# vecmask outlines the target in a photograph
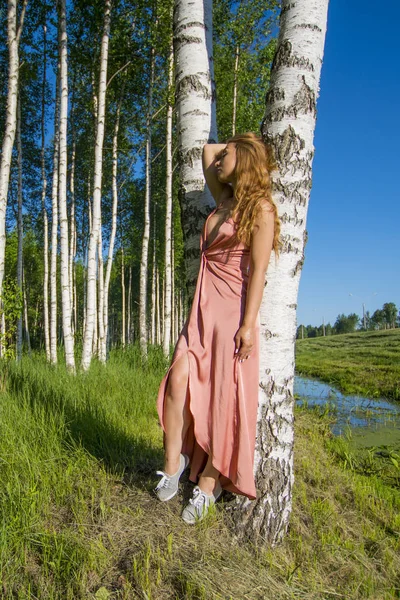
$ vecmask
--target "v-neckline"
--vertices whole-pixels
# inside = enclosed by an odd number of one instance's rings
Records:
[[[207,225],[210,218],[212,216],[218,211],[218,207],[216,207],[208,216],[205,223],[204,247],[205,251],[206,250],[211,247],[211,246],[216,240],[219,235],[221,227],[222,227],[224,223],[226,223],[231,220],[232,220],[232,216],[229,216],[228,219],[223,220],[220,224],[217,232],[214,238],[209,245],[208,240],[209,237]]]

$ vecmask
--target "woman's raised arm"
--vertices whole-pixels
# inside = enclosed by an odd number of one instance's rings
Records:
[[[217,203],[221,202],[224,198],[232,197],[232,189],[230,185],[225,183],[221,183],[218,179],[215,163],[218,158],[219,153],[223,151],[226,147],[226,144],[205,144],[203,151],[202,158],[203,172],[208,187],[213,197]]]

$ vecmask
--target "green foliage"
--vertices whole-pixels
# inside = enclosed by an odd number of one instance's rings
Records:
[[[335,332],[339,334],[346,333],[351,333],[355,331],[356,327],[360,320],[359,316],[354,313],[347,315],[342,314],[338,315],[334,325]]]
[[[214,5],[214,57],[217,94],[217,116],[218,134],[221,141],[232,136],[233,96],[236,57],[238,53],[237,88],[238,99],[237,103],[236,132],[259,131],[265,108],[265,95],[268,85],[271,66],[276,47],[277,15],[278,4],[276,0],[244,2],[236,2],[229,0],[215,0]]]
[[[6,279],[3,283],[3,293],[1,298],[0,315],[1,320],[4,314],[5,326],[5,330],[0,333],[0,339],[2,347],[2,357],[6,360],[15,359],[15,339],[17,328],[17,323],[21,313],[23,305],[21,289],[17,285],[14,279]]]

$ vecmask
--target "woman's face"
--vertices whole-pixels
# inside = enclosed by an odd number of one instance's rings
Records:
[[[228,143],[224,150],[221,152],[219,157],[215,164],[217,170],[217,174],[218,180],[222,183],[233,183],[235,179],[234,175],[236,164],[236,146],[232,143]]]

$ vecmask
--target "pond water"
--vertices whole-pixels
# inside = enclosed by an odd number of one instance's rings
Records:
[[[343,394],[328,384],[314,379],[295,376],[294,391],[296,402],[300,405],[311,407],[317,406],[324,407],[336,420],[331,428],[334,435],[342,435],[351,434],[352,439],[360,445],[365,446],[391,445],[400,443],[400,403],[391,402],[385,399],[375,399]]]

